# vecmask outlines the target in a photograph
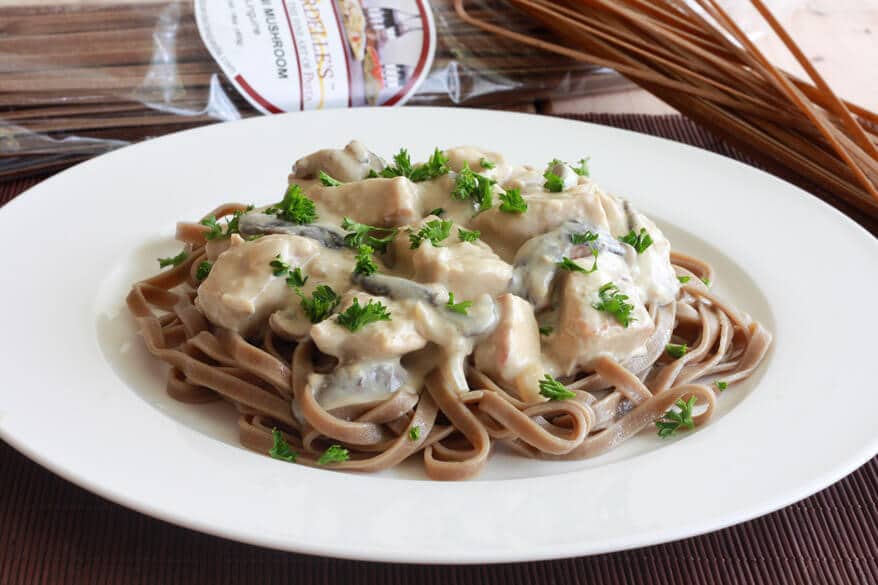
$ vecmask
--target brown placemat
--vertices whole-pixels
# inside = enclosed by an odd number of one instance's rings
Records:
[[[808,583],[878,585],[878,457],[837,484],[801,502],[751,522],[695,538],[637,550],[567,560],[487,566],[419,566],[346,561],[272,551],[208,536],[161,522],[103,500],[51,474],[0,442],[0,584],[36,583],[115,584],[244,584],[291,583],[302,584],[367,583],[376,585],[409,583],[510,585],[525,584],[743,584],[799,585]],[[745,160],[730,147],[679,116],[599,115],[580,118],[670,138]],[[0,206],[37,181],[24,180],[0,183]],[[673,519],[673,502],[668,502],[668,516]]]

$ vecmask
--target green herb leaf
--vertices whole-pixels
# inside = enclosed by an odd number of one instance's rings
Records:
[[[438,247],[439,243],[449,237],[451,228],[454,223],[450,220],[431,220],[422,226],[418,231],[409,234],[410,248],[415,249],[419,248],[424,240],[429,240],[433,245]]]
[[[520,194],[520,190],[516,188],[510,188],[505,193],[501,193],[499,196],[502,202],[500,206],[500,211],[508,213],[522,213],[527,211],[528,207],[527,203]]]
[[[600,302],[592,305],[595,309],[609,313],[615,317],[618,322],[627,328],[634,318],[630,316],[635,307],[625,302],[629,297],[621,293],[620,289],[613,282],[608,282],[599,289]]]
[[[281,202],[275,206],[266,209],[265,213],[270,214],[274,214],[281,219],[298,224],[305,224],[313,222],[317,219],[317,215],[314,201],[308,198],[300,186],[295,184],[289,186]]]
[[[550,400],[562,400],[572,398],[576,396],[576,394],[568,389],[562,384],[556,380],[551,375],[546,374],[543,379],[539,381],[539,393]]]
[[[428,215],[434,215],[438,217],[442,217],[445,213],[445,209],[443,208],[436,208],[432,210],[431,210]]]
[[[549,171],[547,171],[542,175],[546,181],[544,184],[545,189],[550,192],[562,192],[564,189],[564,184],[563,180],[560,176],[553,173]]]
[[[426,163],[418,166],[410,173],[409,178],[414,182],[420,182],[434,179],[448,173],[450,169],[448,166],[448,159],[445,155],[439,148],[436,148]]]
[[[653,240],[645,229],[646,228],[641,228],[639,233],[636,234],[633,229],[626,235],[618,239],[622,242],[631,246],[640,254],[653,244]]]
[[[457,175],[455,182],[455,186],[451,193],[452,197],[456,199],[463,200],[471,199],[476,204],[480,212],[489,209],[493,206],[493,186],[496,181],[475,173],[470,168],[467,162],[464,166]]]
[[[345,216],[341,228],[350,232],[346,234],[344,240],[347,246],[354,249],[359,249],[360,246],[365,244],[370,246],[375,250],[382,252],[386,252],[387,246],[394,238],[399,231],[395,228],[382,228],[356,222]],[[385,234],[382,236],[373,236],[372,233]]]
[[[472,242],[480,238],[480,231],[476,230],[469,230],[462,228],[458,228],[458,236],[461,241],[468,242]]]
[[[320,465],[325,465],[333,463],[337,463],[346,461],[350,459],[349,451],[337,444],[333,444],[318,458],[317,463]]]
[[[168,266],[172,266],[176,267],[183,262],[188,258],[189,254],[184,250],[177,255],[173,257],[159,258],[157,260],[160,266],[160,268],[164,268]]]
[[[217,222],[215,215],[210,215],[200,221],[200,224],[209,228],[209,231],[205,233],[205,240],[213,240],[223,237],[223,232],[222,228]]]
[[[681,358],[688,352],[688,348],[687,344],[666,344],[666,350],[668,354],[675,358]]]
[[[391,321],[391,315],[387,308],[381,302],[370,299],[366,305],[360,305],[358,299],[355,297],[351,306],[347,309],[339,314],[336,319],[339,324],[354,332],[371,323],[379,321]]]
[[[727,389],[728,385],[728,383],[724,381],[716,380],[714,385],[719,389],[717,390],[723,391]]]
[[[283,460],[288,462],[295,463],[297,458],[297,454],[285,440],[282,433],[275,428],[272,430],[272,434],[274,443],[268,454],[273,458]]]
[[[447,308],[452,311],[460,314],[467,315],[468,313],[468,309],[472,306],[473,302],[471,301],[463,301],[459,303],[454,302],[454,293],[449,291],[449,295],[446,307]]]
[[[563,257],[561,262],[557,262],[557,266],[562,269],[573,272],[579,272],[585,274],[589,274],[595,272],[597,269],[597,259],[598,253],[596,249],[591,249],[594,259],[593,266],[589,269],[586,269],[576,263],[566,256]]]
[[[711,280],[705,277],[703,277],[700,280],[709,288],[711,285]]]
[[[577,245],[589,243],[597,240],[599,236],[598,234],[587,229],[584,233],[574,233],[570,235],[570,242]]]
[[[410,428],[408,434],[409,439],[414,442],[419,440],[421,431],[420,426],[416,425]]]
[[[550,326],[541,326],[543,327],[539,327],[539,333],[544,336],[546,336],[551,335],[554,330],[554,328]]]
[[[484,169],[491,169],[495,168],[496,164],[494,162],[490,161],[484,157],[482,157],[479,162],[480,166]]]
[[[693,429],[695,425],[691,415],[697,399],[693,396],[687,401],[677,400],[675,404],[679,411],[670,408],[661,418],[656,421],[657,432],[660,437],[665,438],[675,435],[680,428]]]
[[[378,271],[378,266],[372,256],[374,252],[373,248],[367,244],[359,246],[356,256],[356,265],[354,269],[354,274],[361,274],[367,276],[374,274]]]
[[[399,176],[408,177],[410,176],[413,170],[409,154],[405,148],[401,148],[400,150],[393,158],[395,166],[388,166],[383,169],[380,176],[387,178],[391,178]]]
[[[212,267],[212,263],[208,261],[202,261],[198,266],[196,270],[196,278],[201,281],[207,278],[210,272]]]
[[[687,283],[692,278],[689,276],[678,276],[677,278],[680,283],[683,284]]]
[[[286,262],[282,260],[279,253],[269,264],[273,271],[273,276],[283,276],[287,274],[290,269],[290,265]]]
[[[309,277],[304,275],[300,267],[296,267],[290,271],[286,279],[286,284],[290,287],[295,289],[299,289],[304,287]]]
[[[340,297],[327,285],[318,285],[313,292],[310,299],[305,296],[298,288],[295,293],[301,298],[301,307],[312,323],[317,323],[322,321],[328,317],[340,302]]]
[[[588,161],[590,160],[590,156],[579,160],[577,165],[570,165],[572,169],[577,175],[589,177],[590,175],[590,171],[588,165]]]
[[[340,181],[335,179],[322,170],[319,170],[319,178],[321,182],[324,186],[331,187],[335,187],[340,186],[345,184]]]
[[[375,169],[370,169],[369,172],[366,177],[368,179],[374,178],[378,178],[382,175],[380,175],[375,171]]]
[[[239,226],[239,222],[241,217],[254,209],[254,205],[250,204],[246,208],[245,210],[238,210],[234,212],[232,218],[227,221],[227,228],[224,236],[229,236],[235,233],[240,233]]]

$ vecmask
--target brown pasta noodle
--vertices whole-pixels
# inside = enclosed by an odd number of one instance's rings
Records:
[[[321,361],[313,341],[292,342],[278,337],[268,328],[249,338],[210,322],[193,301],[199,291],[194,269],[206,256],[206,246],[219,244],[204,241],[205,226],[183,223],[176,234],[185,245],[189,258],[173,268],[135,284],[126,300],[150,354],[168,364],[167,393],[178,401],[196,404],[217,400],[231,402],[237,409],[241,444],[260,453],[267,453],[273,446],[272,429],[278,430],[298,456],[297,463],[317,466],[321,454],[329,445],[338,444],[349,450],[350,459],[332,464],[333,469],[370,472],[389,468],[415,455],[422,458],[427,476],[437,480],[458,480],[475,476],[486,464],[493,446],[502,444],[527,457],[550,459],[580,459],[606,453],[663,416],[677,401],[694,397],[700,410],[692,419],[699,426],[713,415],[718,389],[712,382],[720,379],[729,383],[749,377],[765,355],[772,338],[764,328],[713,294],[701,279],[713,279],[712,268],[703,261],[674,252],[670,259],[678,275],[692,277],[681,288],[675,303],[648,307],[658,329],[670,329],[672,343],[686,343],[689,351],[671,360],[664,351],[666,341],[657,337],[643,359],[627,366],[607,357],[596,358],[592,369],[566,381],[575,398],[527,403],[469,361],[465,364],[467,388],[458,388],[461,382],[445,363],[426,373],[422,388],[398,390],[378,404],[326,410],[316,398],[308,376],[334,367]],[[210,215],[222,217],[244,209],[242,205],[231,204],[218,207]]]

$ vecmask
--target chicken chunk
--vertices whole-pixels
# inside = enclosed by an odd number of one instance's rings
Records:
[[[521,399],[527,401],[540,401],[538,383],[543,373],[541,359],[540,336],[537,322],[531,305],[523,299],[511,294],[503,294],[496,300],[500,314],[499,323],[492,333],[476,346],[474,357],[477,368],[516,391]]]
[[[344,182],[358,181],[367,177],[370,171],[380,172],[384,167],[383,161],[376,155],[371,152],[359,141],[353,140],[343,149],[323,149],[310,154],[296,161],[291,178],[306,179],[317,179],[321,170],[337,180]]]
[[[278,256],[292,265],[302,265],[320,252],[320,246],[313,240],[304,237],[284,235],[270,235],[247,243],[237,235],[232,235],[229,249],[218,257],[205,281],[200,285],[196,302],[211,322],[241,333],[246,336],[254,334],[269,315],[284,305],[292,293],[283,279],[274,275],[270,264]]]
[[[306,183],[296,180],[292,181],[303,185],[309,197],[317,203],[321,212],[321,220],[339,222],[341,218],[347,216],[359,222],[380,227],[390,227],[408,224],[418,220],[421,216],[418,191],[414,183],[402,176],[392,178],[376,178],[334,187],[328,187],[314,183]],[[328,212],[332,217],[323,217]]]
[[[456,172],[460,172],[466,163],[474,172],[481,173],[485,170],[481,165],[481,160],[486,160],[497,165],[504,165],[504,160],[503,156],[495,152],[485,151],[479,148],[471,146],[458,146],[444,151],[449,160],[448,164],[451,169]]]

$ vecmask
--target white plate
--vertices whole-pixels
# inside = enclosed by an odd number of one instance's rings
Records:
[[[521,561],[597,553],[662,542],[710,531],[766,513],[800,499],[843,477],[877,453],[878,393],[874,392],[874,336],[878,321],[867,300],[878,288],[878,242],[853,222],[801,190],[737,162],[677,143],[604,127],[544,117],[460,109],[362,109],[266,117],[183,132],[101,156],[41,183],[0,211],[0,249],[5,250],[0,297],[5,335],[0,342],[0,436],[32,459],[81,486],[136,510],[194,529],[260,545],[317,554],[373,560],[446,563]],[[246,451],[237,444],[234,417],[225,405],[193,406],[176,403],[164,394],[162,368],[147,355],[122,304],[131,281],[156,271],[155,257],[175,254],[179,247],[171,238],[178,218],[195,218],[222,201],[266,202],[280,198],[292,160],[313,149],[343,143],[356,136],[387,157],[403,145],[422,158],[436,145],[475,143],[507,154],[514,162],[542,164],[554,157],[573,160],[589,154],[595,180],[610,190],[625,195],[660,223],[676,248],[710,260],[718,270],[715,288],[775,332],[775,345],[756,376],[722,395],[718,416],[707,426],[678,440],[662,441],[649,430],[603,458],[580,462],[536,462],[497,453],[480,479],[457,483],[424,482],[416,464],[377,476],[339,473],[287,464]]]

